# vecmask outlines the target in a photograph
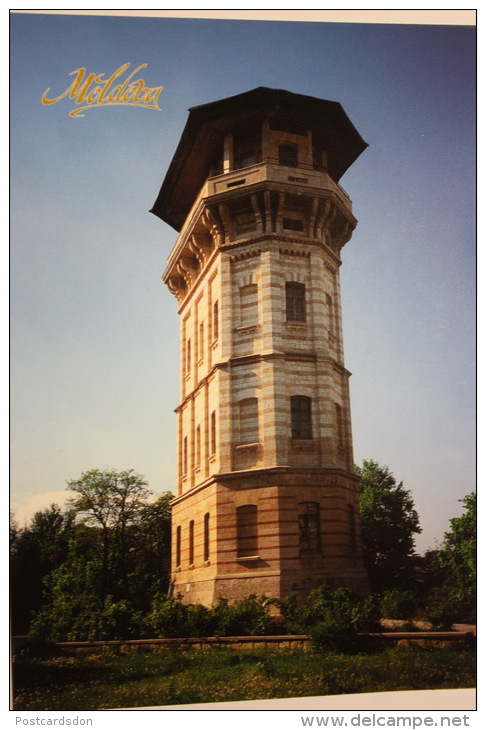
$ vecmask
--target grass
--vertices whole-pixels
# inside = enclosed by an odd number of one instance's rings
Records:
[[[14,710],[86,710],[248,700],[401,690],[466,688],[475,686],[475,652],[456,649],[427,649],[396,647],[373,654],[346,655],[329,653],[319,654],[297,650],[235,650],[218,648],[195,650],[165,648],[157,652],[117,653],[113,651],[87,655],[18,660],[14,664]]]

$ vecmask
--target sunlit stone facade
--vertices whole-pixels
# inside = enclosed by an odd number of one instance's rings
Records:
[[[253,593],[282,597],[294,591],[301,597],[320,584],[347,585],[364,592],[367,585],[361,553],[357,479],[354,474],[348,378],[343,355],[339,273],[341,249],[350,238],[356,224],[350,199],[337,181],[366,146],[338,103],[260,87],[253,91],[192,109],[178,148],[152,211],[180,233],[168,260],[164,280],[179,302],[181,387],[178,421],[178,470],[176,496],[173,502],[172,593],[185,602],[213,603],[219,596],[234,600]]]

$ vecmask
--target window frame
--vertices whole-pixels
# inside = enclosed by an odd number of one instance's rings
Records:
[[[258,557],[258,507],[254,504],[245,504],[236,507],[236,546],[237,558],[241,560],[246,559]]]
[[[250,397],[238,401],[238,445],[247,445],[259,443],[259,406],[257,397]],[[249,434],[248,436],[244,434]]]
[[[203,559],[205,563],[209,561],[210,555],[210,533],[209,535],[210,527],[210,513],[206,512],[204,516],[204,528],[203,551]]]
[[[292,440],[297,441],[310,441],[313,439],[312,418],[312,399],[308,396],[296,394],[290,397],[290,423]]]
[[[182,533],[182,529],[180,524],[176,528],[176,568],[181,568],[181,555]]]
[[[306,312],[306,284],[296,281],[285,281],[285,304],[286,322],[295,323],[304,323],[307,321]]]
[[[194,565],[194,541],[195,523],[192,519],[189,524],[189,565],[192,566]]]
[[[312,501],[303,501],[298,504],[299,543],[299,555],[321,554],[321,536],[320,503]]]

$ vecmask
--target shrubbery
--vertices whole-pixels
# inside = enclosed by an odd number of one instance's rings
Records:
[[[408,620],[416,617],[418,606],[417,601],[412,592],[396,588],[386,592],[382,597],[380,603],[380,610],[381,618],[386,619],[391,619]]]
[[[309,634],[317,647],[340,649],[348,648],[350,639],[360,632],[376,629],[378,616],[374,600],[370,597],[361,598],[346,588],[320,587],[311,593],[306,602],[298,604],[294,595],[281,602],[264,596],[249,596],[232,605],[225,599],[219,599],[212,608],[196,604],[185,605],[174,598],[157,594],[153,599],[149,610],[145,615],[138,611],[128,601],[115,601],[109,595],[104,602],[89,601],[81,594],[73,596],[70,606],[64,601],[54,601],[39,614],[33,624],[31,636],[53,641],[70,640],[111,640],[137,638],[175,638],[220,636],[294,634]]]

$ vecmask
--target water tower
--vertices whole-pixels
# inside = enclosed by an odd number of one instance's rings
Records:
[[[348,373],[344,365],[340,297],[340,253],[356,226],[351,202],[338,180],[367,146],[338,103],[261,86],[249,92],[190,109],[188,120],[152,212],[179,232],[163,278],[178,300],[180,320],[181,401],[177,409],[178,476],[172,516],[173,535],[171,576],[174,594],[187,603],[212,604],[219,596],[234,601],[250,594],[283,597],[294,591],[302,598],[318,585],[346,585],[363,592],[367,586],[360,541],[358,478],[354,475]]]

